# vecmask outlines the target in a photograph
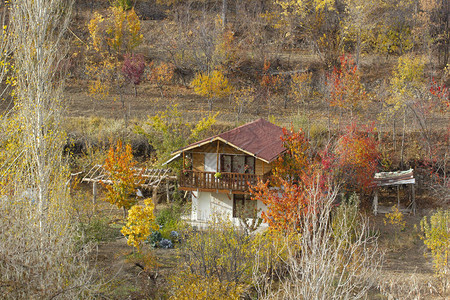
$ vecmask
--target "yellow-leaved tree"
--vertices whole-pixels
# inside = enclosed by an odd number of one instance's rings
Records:
[[[431,252],[436,275],[443,280],[444,289],[448,285],[450,277],[450,265],[449,261],[450,255],[450,210],[438,210],[437,212],[430,216],[429,221],[426,216],[422,219],[420,223],[422,235],[422,239],[427,247]]]
[[[215,99],[228,96],[232,93],[232,88],[222,71],[218,70],[214,70],[209,73],[197,73],[192,83],[195,93],[199,95],[207,98],[210,112],[212,111],[212,105]]]
[[[316,52],[326,65],[330,66],[336,64],[343,42],[340,33],[341,20],[342,11],[338,9],[336,1],[330,0],[276,0],[275,2],[280,12],[276,16],[279,20],[276,28],[281,31],[285,31],[281,33],[292,40],[301,39],[307,40],[314,48]]]
[[[91,248],[88,244],[80,246],[76,241],[76,229],[70,210],[70,200],[67,189],[69,169],[63,150],[66,140],[63,123],[64,119],[64,84],[66,73],[62,63],[66,58],[68,46],[68,28],[70,24],[73,1],[59,0],[13,0],[0,2],[0,79],[2,83],[0,97],[12,102],[3,106],[0,113],[0,292],[1,299],[48,299],[52,298],[75,299],[91,299],[98,291],[93,284],[94,278],[87,257]]]
[[[124,84],[124,77],[122,79],[120,70],[122,65],[121,58],[127,53],[133,53],[133,51],[142,41],[143,36],[140,32],[141,28],[140,20],[133,8],[126,10],[127,6],[121,5],[119,0],[105,12],[104,16],[96,11],[93,16],[88,25],[89,37],[88,50],[90,55],[86,55],[86,73],[90,79],[88,92],[90,96],[102,99],[107,98],[114,86],[117,93],[119,93],[125,120],[126,121],[127,116],[125,102],[122,89]]]
[[[404,154],[404,148],[407,114],[409,108],[412,111],[414,116],[418,119],[421,126],[424,139],[428,144],[428,149],[430,149],[429,138],[427,134],[425,119],[421,123],[420,115],[420,111],[415,109],[416,104],[421,104],[425,99],[423,93],[425,89],[424,64],[422,57],[407,55],[399,57],[397,66],[390,81],[390,95],[385,104],[384,116],[382,115],[387,120],[393,120],[394,151],[396,150],[395,127],[396,118],[398,114],[402,114],[402,135],[400,153],[400,161],[403,166]]]
[[[166,86],[170,84],[174,75],[174,73],[175,67],[171,64],[162,62],[155,66],[153,62],[150,65],[151,74],[149,74],[148,79],[156,84],[163,98],[166,96]]]
[[[157,230],[158,227],[155,221],[154,210],[154,205],[151,198],[149,198],[144,200],[144,206],[140,205],[136,205],[132,206],[128,213],[127,221],[126,225],[122,227],[121,232],[123,235],[127,237],[127,241],[128,245],[132,246],[140,250],[140,247],[143,241],[147,239],[151,232],[151,230]]]

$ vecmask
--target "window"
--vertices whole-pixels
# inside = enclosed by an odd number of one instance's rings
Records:
[[[221,172],[244,173],[251,174],[255,174],[255,158],[251,156],[237,155],[232,155],[222,154],[221,157]]]
[[[254,218],[257,214],[257,201],[255,200],[251,200],[249,196],[249,195],[238,194],[234,194],[233,201],[233,217],[248,218]]]

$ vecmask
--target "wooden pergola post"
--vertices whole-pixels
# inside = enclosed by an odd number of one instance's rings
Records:
[[[167,177],[166,182],[166,201],[168,205],[170,203],[169,188],[169,181]]]
[[[93,209],[94,214],[96,209],[97,195],[97,183],[95,180],[93,183],[93,197],[92,199]]]
[[[95,180],[93,183],[93,195],[92,204],[95,205],[97,200],[97,183]]]
[[[152,199],[154,206],[154,211],[156,211],[157,202],[157,198],[158,186],[153,186],[152,191]]]

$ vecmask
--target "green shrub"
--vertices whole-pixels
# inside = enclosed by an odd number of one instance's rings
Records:
[[[220,220],[220,219],[208,224],[207,230],[201,231],[193,230],[187,233],[187,238],[180,246],[186,260],[186,265],[190,267],[191,272],[199,276],[209,277],[209,276],[217,278],[220,282],[233,282],[247,284],[251,283],[252,271],[252,263],[254,255],[252,251],[252,241],[251,237],[238,227],[234,226],[228,221]]]
[[[120,233],[118,229],[111,228],[108,224],[108,220],[104,218],[94,218],[88,223],[79,222],[76,227],[77,229],[77,235],[79,243],[84,244],[91,242],[101,242],[110,241],[120,236]]]
[[[161,231],[152,231],[152,232],[148,238],[147,237],[146,243],[150,244],[151,247],[155,248],[159,245],[158,244],[163,238],[160,232]]]
[[[184,224],[181,220],[182,207],[178,205],[174,205],[167,208],[162,209],[158,214],[156,218],[156,222],[160,227],[159,231],[164,239],[170,239],[173,243],[178,242],[178,235],[173,234],[173,232],[177,232],[181,230],[184,226]]]
[[[354,192],[348,199],[344,199],[337,208],[333,211],[332,216],[332,224],[333,236],[334,240],[341,241],[345,241],[345,243],[351,243],[355,238],[358,234],[358,230],[361,226],[360,221],[359,207],[360,201],[359,196]]]

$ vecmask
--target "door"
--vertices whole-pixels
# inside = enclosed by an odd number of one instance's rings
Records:
[[[205,172],[217,172],[217,154],[215,153],[205,153],[205,169],[204,167]]]

